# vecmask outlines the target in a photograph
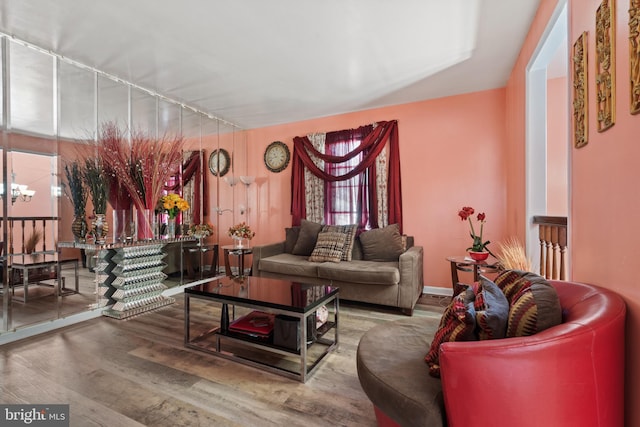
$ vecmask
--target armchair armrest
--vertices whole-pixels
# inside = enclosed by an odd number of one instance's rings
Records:
[[[259,263],[260,259],[276,255],[284,252],[284,247],[285,241],[264,245],[258,246],[254,246],[252,249],[253,260],[252,263],[252,275],[256,276],[260,276]]]
[[[422,246],[413,246],[400,255],[399,262],[400,279],[399,294],[399,307],[412,310],[423,290],[423,255],[424,251]]]

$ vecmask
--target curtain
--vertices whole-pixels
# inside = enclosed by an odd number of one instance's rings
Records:
[[[305,169],[304,174],[306,213],[306,219],[313,222],[324,223],[325,193],[324,181],[310,172],[309,170]],[[325,148],[325,144],[326,134],[322,133],[314,133],[307,136],[314,148],[320,152],[324,152]],[[313,155],[310,156],[318,168],[324,169],[324,161]]]
[[[326,199],[324,215],[327,224],[357,224],[361,230],[369,223],[370,202],[376,200],[370,196],[370,189],[376,188],[369,179],[376,171],[370,167],[361,173],[351,178],[334,182],[324,180]],[[351,152],[357,149],[360,144],[373,129],[372,125],[359,127],[361,128],[326,133],[325,142],[325,153],[337,157],[345,157]],[[324,171],[328,174],[334,176],[343,175],[359,165],[368,150],[364,150],[357,155],[344,162],[326,162]],[[354,205],[358,208],[355,217],[352,213]]]
[[[291,211],[293,225],[300,225],[301,219],[306,218],[305,183],[304,177],[305,169],[325,181],[335,182],[350,179],[362,173],[376,163],[378,157],[388,144],[388,175],[386,195],[388,202],[388,223],[398,223],[402,233],[402,203],[400,169],[399,147],[397,121],[379,122],[375,128],[365,137],[357,148],[345,155],[320,153],[313,145],[308,137],[295,137],[292,164],[292,200]],[[338,163],[347,161],[361,154],[363,158],[358,165],[349,171],[338,171],[336,176],[318,167],[311,157],[312,155],[322,160],[326,163]],[[377,212],[378,198],[375,192],[369,192],[369,196],[375,200],[370,200],[369,214],[378,216]],[[374,188],[376,181],[376,172],[371,172],[368,177],[370,188]],[[379,219],[374,218],[376,227]],[[370,170],[375,171],[377,166]],[[374,202],[376,207],[372,208]]]
[[[168,191],[178,192],[189,183],[192,182],[194,193],[193,199],[190,203],[190,209],[192,213],[191,223],[195,225],[200,224],[203,217],[206,216],[208,203],[207,196],[208,192],[206,174],[202,173],[203,165],[204,151],[193,151],[189,157],[184,162],[182,166],[182,179],[179,179],[179,173],[176,175],[175,184],[163,187]],[[200,205],[205,206],[201,215]],[[202,187],[200,184],[202,181]]]

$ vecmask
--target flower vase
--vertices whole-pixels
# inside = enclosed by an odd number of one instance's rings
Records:
[[[241,237],[233,236],[234,245],[234,248],[240,249],[243,248],[243,238]]]
[[[123,243],[127,241],[127,238],[131,236],[131,231],[133,230],[128,230],[128,227],[131,223],[131,210],[123,209],[113,209],[113,219],[112,223],[113,235],[113,242],[119,242]]]
[[[71,227],[75,242],[80,243],[85,243],[86,237],[88,230],[88,225],[84,216],[75,216],[73,221]]]
[[[176,235],[176,219],[174,218],[170,218],[168,219],[167,228],[167,237],[170,239],[175,239]]]
[[[106,214],[102,213],[96,213],[94,218],[92,221],[92,231],[94,238],[95,244],[102,244],[106,242],[106,237],[108,233],[109,227],[108,229],[108,224],[106,218]]]
[[[136,235],[138,240],[151,240],[154,238],[153,229],[153,224],[155,213],[153,209],[138,209],[136,217],[137,221],[136,226]]]
[[[477,262],[484,261],[488,258],[489,254],[488,252],[484,251],[478,252],[472,251],[468,251],[470,258]]]

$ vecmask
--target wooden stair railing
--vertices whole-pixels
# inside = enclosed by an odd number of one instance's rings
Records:
[[[534,216],[533,221],[539,228],[540,252],[540,274],[548,279],[559,280],[567,280],[566,264],[567,250],[567,217],[549,216]]]

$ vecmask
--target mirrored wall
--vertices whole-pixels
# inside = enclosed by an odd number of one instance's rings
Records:
[[[74,212],[66,184],[64,168],[82,155],[97,137],[99,128],[106,123],[114,123],[128,134],[138,131],[154,137],[179,135],[185,138],[183,162],[195,154],[197,159],[195,178],[177,190],[192,206],[180,216],[182,233],[192,224],[207,223],[213,226],[214,234],[205,239],[205,243],[222,245],[231,243],[226,231],[233,225],[246,220],[250,208],[248,195],[253,181],[247,169],[245,133],[237,126],[164,97],[154,92],[66,59],[14,38],[0,35],[1,67],[0,103],[2,138],[0,173],[2,248],[2,297],[0,335],[95,308],[98,298],[95,287],[92,254],[73,248],[59,249],[58,242],[74,241],[72,226]],[[179,286],[194,279],[187,274],[182,242],[167,250],[167,285]],[[211,153],[228,155],[228,168],[217,171],[218,163],[210,164]],[[37,284],[24,286],[26,271],[43,275]],[[48,273],[45,267],[62,261],[60,273]],[[50,277],[56,276],[61,292],[56,292]],[[107,207],[107,221],[113,221],[111,207]],[[89,203],[87,209],[88,221],[92,214]],[[76,276],[82,285],[76,290]],[[41,264],[43,268],[33,268],[34,264]]]

